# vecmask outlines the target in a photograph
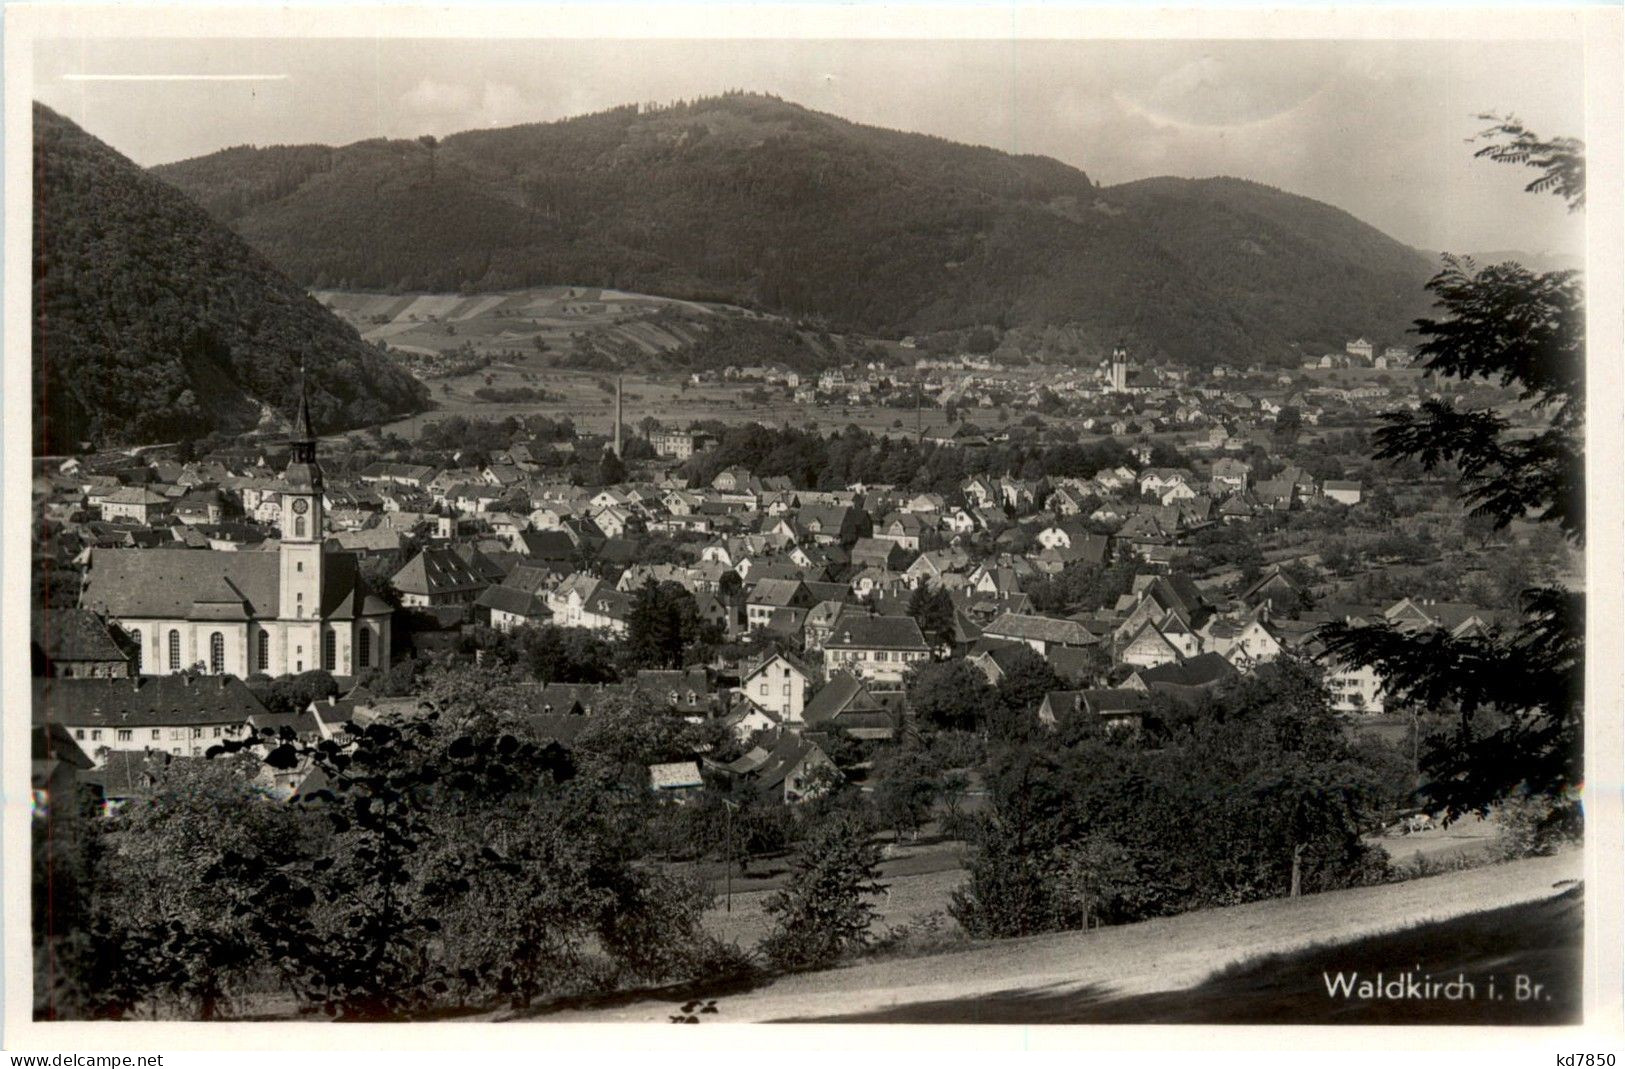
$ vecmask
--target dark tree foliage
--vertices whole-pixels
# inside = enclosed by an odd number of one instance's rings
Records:
[[[961,657],[946,661],[920,664],[909,670],[906,685],[909,706],[920,723],[939,730],[978,731],[984,729],[997,697],[981,671]]]
[[[1231,179],[1154,179],[1105,188],[1051,158],[1020,156],[852,123],[765,96],[731,94],[658,109],[620,108],[559,122],[466,132],[441,139],[430,184],[423,147],[410,140],[372,140],[340,148],[236,148],[158,168],[156,174],[179,186],[301,282],[316,287],[445,291],[556,284],[610,286],[763,308],[890,336],[1044,323],[1071,324],[1098,350],[1129,329],[1136,349],[1201,363],[1291,356],[1293,343],[1332,345],[1376,325],[1395,331],[1418,310],[1412,287],[1427,275],[1425,258],[1339,210],[1252,183]]]
[[[708,649],[721,638],[719,629],[700,618],[692,592],[673,582],[656,583],[652,578],[636,591],[627,622],[628,630],[622,658],[628,668],[671,669],[680,668],[694,659],[690,656]]]
[[[1431,374],[1466,381],[1481,377],[1515,390],[1543,421],[1534,433],[1522,433],[1496,411],[1429,402],[1418,411],[1394,413],[1375,435],[1379,459],[1414,459],[1426,470],[1449,466],[1459,474],[1461,499],[1497,531],[1526,516],[1553,525],[1575,546],[1584,545],[1584,311],[1580,280],[1573,272],[1534,273],[1514,263],[1478,269],[1470,261],[1451,258],[1428,286],[1444,316],[1417,320],[1416,332],[1426,340],[1418,350]],[[1576,806],[1572,793],[1583,780],[1584,595],[1558,587],[1524,590],[1520,622],[1487,636],[1405,635],[1384,627],[1331,627],[1324,634],[1329,654],[1345,662],[1374,666],[1394,700],[1458,713],[1456,730],[1434,741],[1425,759],[1427,801],[1450,818],[1486,809],[1521,790],[1550,799],[1556,820],[1567,820]],[[1556,193],[1577,209],[1583,202],[1583,145],[1573,140],[1540,141],[1511,119],[1485,133],[1512,139],[1483,148],[1478,155],[1534,167],[1543,173],[1530,189]]]
[[[259,674],[249,677],[247,684],[269,711],[275,713],[288,713],[301,711],[317,700],[338,695],[339,687],[329,672],[317,669],[294,675],[273,678]]]
[[[1563,199],[1573,211],[1583,208],[1585,203],[1585,171],[1584,142],[1571,138],[1543,139],[1527,129],[1516,117],[1481,114],[1478,119],[1494,123],[1475,138],[1489,142],[1475,153],[1475,158],[1487,158],[1495,162],[1530,167],[1542,173],[1525,187],[1527,192],[1554,193]]]
[[[880,851],[861,822],[839,816],[814,831],[793,862],[788,886],[768,899],[763,908],[775,921],[774,928],[760,945],[764,955],[779,968],[802,969],[831,965],[847,952],[866,946],[876,909],[867,899],[885,889],[878,881]]]
[[[1038,730],[1037,710],[1048,692],[1066,689],[1066,685],[1043,656],[1023,646],[1006,663],[1006,673],[995,689],[995,698],[989,721],[989,730],[996,737],[1011,740],[1028,738]]]
[[[290,417],[296,408],[301,364],[307,368],[313,421],[324,432],[376,421],[424,407],[427,390],[271,266],[265,259],[184,195],[38,103],[33,113],[35,198],[33,304],[35,452],[71,452],[85,438],[104,444],[146,443],[198,437],[213,430],[241,432],[257,425],[263,403]]]
[[[914,619],[933,648],[942,647],[953,643],[955,611],[951,597],[945,588],[933,585],[922,585],[916,589],[910,597],[907,608],[908,615]]]
[[[953,913],[973,936],[1004,937],[1103,922],[1113,923],[1363,883],[1383,877],[1382,855],[1361,843],[1382,809],[1378,775],[1350,744],[1342,724],[1328,706],[1319,673],[1306,664],[1276,662],[1232,683],[1198,711],[1168,719],[1155,737],[1137,740],[1091,731],[1005,747],[993,755],[987,777],[990,805],[976,839],[968,883],[954,896]]]
[[[854,425],[825,438],[812,431],[768,428],[755,423],[746,425],[710,425],[705,428],[718,436],[717,446],[693,457],[682,470],[693,486],[708,485],[724,468],[740,466],[759,476],[788,476],[797,487],[835,489],[857,482],[879,482],[949,494],[956,493],[967,476],[1012,474],[1027,477],[1076,476],[1085,478],[1132,460],[1126,446],[1112,439],[1080,446],[1077,442],[1056,444],[1026,434],[999,445],[971,450],[908,438],[895,439],[871,434]],[[1170,450],[1168,466],[1184,466],[1184,459]]]

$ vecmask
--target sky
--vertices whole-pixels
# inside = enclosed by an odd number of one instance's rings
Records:
[[[347,143],[371,137],[407,137],[559,119],[635,102],[669,102],[735,89],[764,92],[851,120],[1060,159],[1108,185],[1157,175],[1242,177],[1331,203],[1417,248],[1431,251],[1579,253],[1584,223],[1555,198],[1522,192],[1533,172],[1472,159],[1480,113],[1514,114],[1543,135],[1583,136],[1584,68],[1577,44],[1519,41],[574,40],[286,39],[50,40],[35,47],[35,96],[142,165],[170,162],[241,144]]]

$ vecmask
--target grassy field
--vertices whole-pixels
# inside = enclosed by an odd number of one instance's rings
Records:
[[[1405,882],[1208,910],[1117,927],[957,946],[943,953],[865,961],[842,968],[779,978],[753,990],[723,993],[716,1022],[787,1020],[992,1023],[1081,1023],[1085,1021],[1291,1021],[1305,1024],[1361,1021],[1551,1023],[1572,1019],[1579,1002],[1580,910],[1572,886],[1583,870],[1583,853],[1574,849],[1556,856],[1506,863]],[[1387,1007],[1330,997],[1319,974],[1326,969],[1394,974],[1408,969],[1449,979],[1464,972],[1484,990],[1490,975],[1496,976],[1505,999]],[[671,1011],[670,999],[652,994],[617,998],[614,1003],[544,1010],[547,1020],[663,1022]],[[1520,971],[1552,998],[1517,1004],[1505,985]]]
[[[314,298],[358,329],[366,341],[380,341],[408,353],[435,354],[469,346],[477,353],[538,352],[538,340],[555,354],[569,352],[575,335],[584,332],[604,335],[609,340],[628,343],[651,355],[691,340],[695,333],[679,324],[658,325],[650,320],[661,312],[679,312],[683,319],[698,321],[715,313],[720,306],[589,287],[544,287],[532,289],[479,294],[382,294],[327,290],[313,291]]]
[[[887,889],[875,902],[878,911],[874,930],[877,934],[889,928],[918,922],[934,913],[941,914],[944,926],[951,930],[957,927],[946,915],[950,893],[964,882],[965,843],[924,834],[919,841],[886,845],[880,881]],[[724,942],[735,942],[744,947],[754,946],[771,928],[771,919],[763,908],[766,901],[789,881],[788,859],[753,860],[746,877],[733,879],[730,909],[726,883],[714,869],[706,873],[708,884],[717,897],[715,905],[705,915],[706,928]]]

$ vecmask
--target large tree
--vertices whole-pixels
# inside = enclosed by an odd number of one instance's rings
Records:
[[[1378,459],[1418,461],[1427,470],[1453,464],[1464,504],[1498,530],[1525,518],[1552,525],[1575,547],[1584,545],[1584,313],[1581,280],[1572,270],[1537,274],[1514,262],[1480,268],[1468,259],[1450,257],[1428,286],[1442,315],[1417,320],[1413,331],[1424,339],[1419,353],[1429,374],[1467,381],[1483,378],[1515,392],[1536,418],[1518,421],[1495,409],[1462,407],[1438,400],[1388,416],[1375,437]],[[1455,729],[1432,743],[1424,760],[1426,802],[1449,818],[1486,809],[1519,792],[1549,798],[1555,819],[1578,818],[1574,792],[1583,780],[1583,594],[1554,584],[1524,590],[1518,625],[1483,636],[1454,636],[1442,630],[1408,635],[1386,627],[1331,627],[1324,632],[1329,654],[1341,662],[1372,666],[1383,676],[1391,700],[1456,711]],[[1571,139],[1541,140],[1509,117],[1487,130],[1478,156],[1529,166],[1541,173],[1528,189],[1558,195],[1575,211],[1584,205],[1583,144]]]

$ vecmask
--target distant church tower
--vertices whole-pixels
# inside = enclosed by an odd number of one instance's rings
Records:
[[[1117,393],[1127,392],[1128,360],[1126,348],[1120,341],[1114,348],[1111,359],[1108,388],[1110,392]]]
[[[281,494],[280,591],[279,618],[287,623],[288,670],[296,672],[320,667],[324,531],[323,479],[316,455],[317,440],[311,422],[304,372],[301,368],[300,405],[290,439],[290,460],[284,476]]]

